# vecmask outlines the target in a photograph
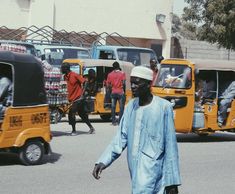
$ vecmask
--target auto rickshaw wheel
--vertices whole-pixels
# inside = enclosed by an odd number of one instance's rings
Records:
[[[44,147],[42,142],[38,140],[32,140],[27,142],[26,142],[24,146],[20,148],[19,153],[19,157],[21,162],[25,165],[35,165],[40,164],[44,155],[45,151]]]
[[[107,122],[111,120],[111,114],[100,114],[100,117],[102,120]]]

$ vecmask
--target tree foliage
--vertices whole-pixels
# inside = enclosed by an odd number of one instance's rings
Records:
[[[190,5],[184,8],[184,12],[182,16],[183,21],[189,24],[194,24],[198,27],[196,31],[198,39],[208,41],[212,43],[217,43],[221,46],[226,48],[235,50],[235,0],[184,0]]]
[[[174,14],[173,13],[172,20],[172,34],[175,34],[180,32],[182,25],[181,19],[180,19],[178,15]]]
[[[196,40],[197,38],[197,27],[194,23],[190,22],[186,22],[181,19],[178,15],[174,14],[173,13],[172,22],[172,36],[174,37],[181,38],[181,37],[192,40]]]

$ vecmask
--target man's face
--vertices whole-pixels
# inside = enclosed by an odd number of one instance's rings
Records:
[[[95,78],[95,71],[88,71],[88,74],[90,78]]]
[[[67,66],[63,66],[62,64],[61,69],[61,73],[63,74],[67,74],[69,72],[69,68]]]
[[[130,80],[131,84],[131,88],[133,96],[135,97],[139,97],[144,96],[149,92],[150,88],[150,81],[136,77],[131,77]]]

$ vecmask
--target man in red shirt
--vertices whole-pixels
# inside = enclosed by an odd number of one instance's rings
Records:
[[[95,131],[94,127],[91,124],[88,118],[88,115],[85,110],[85,100],[83,96],[83,92],[84,90],[82,85],[84,84],[85,80],[81,75],[75,73],[70,70],[70,65],[68,64],[63,64],[61,68],[61,71],[64,75],[64,79],[67,83],[68,97],[69,102],[72,102],[72,105],[69,111],[68,117],[69,121],[69,123],[72,127],[72,134],[70,135],[76,135],[76,126],[75,128],[76,122],[76,111],[82,120],[84,122],[88,125],[90,129],[89,132],[91,134]]]
[[[120,70],[120,66],[118,62],[114,62],[113,65],[114,70],[108,74],[107,81],[108,86],[111,87],[111,101],[112,105],[111,105],[112,123],[113,125],[117,125],[116,116],[115,118],[116,112],[116,108],[117,100],[119,103],[119,109],[120,107],[119,115],[118,124],[123,114],[125,101],[125,85],[126,77],[124,72]]]

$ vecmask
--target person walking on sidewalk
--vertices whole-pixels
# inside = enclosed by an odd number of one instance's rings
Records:
[[[67,83],[68,97],[69,102],[73,103],[72,104],[69,110],[68,119],[69,119],[69,123],[72,127],[72,131],[71,135],[76,135],[76,113],[78,113],[78,114],[82,120],[82,121],[86,123],[90,129],[89,132],[90,134],[94,133],[95,129],[94,128],[91,124],[88,118],[88,115],[85,110],[85,99],[83,95],[84,93],[85,88],[83,88],[83,85],[85,85],[85,79],[80,75],[70,70],[70,65],[68,64],[63,64],[61,68],[61,71],[64,75],[64,79]]]
[[[118,62],[114,61],[113,66],[114,70],[108,74],[107,81],[108,87],[112,88],[111,89],[111,107],[112,123],[113,125],[117,125],[120,121],[122,117],[124,109],[125,102],[125,98],[126,76],[124,72],[120,70],[120,66]],[[119,103],[119,117],[118,122],[117,124],[116,117],[116,108],[117,100]]]

